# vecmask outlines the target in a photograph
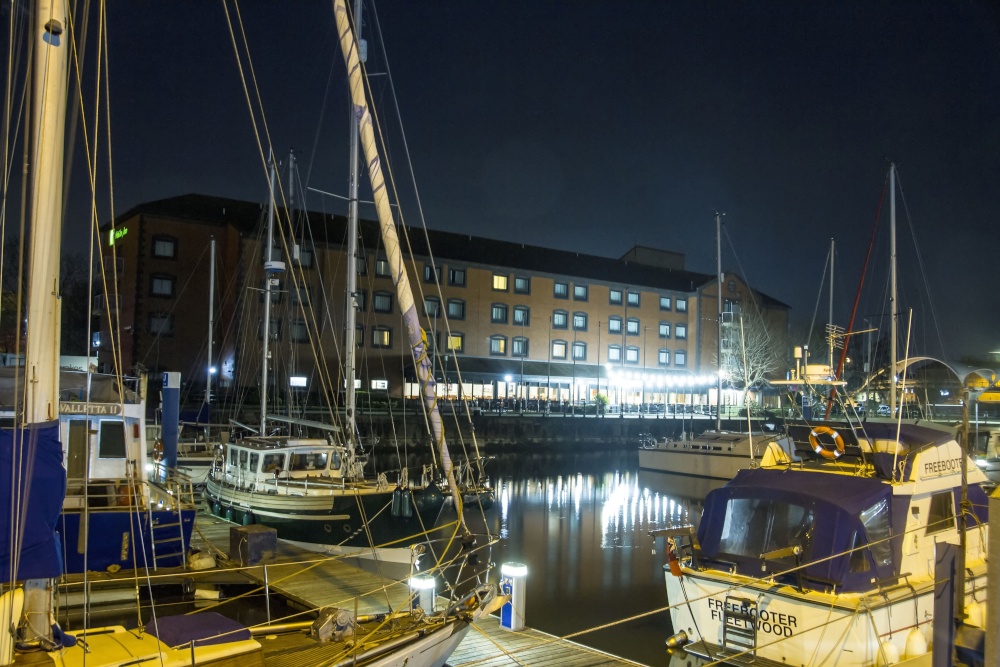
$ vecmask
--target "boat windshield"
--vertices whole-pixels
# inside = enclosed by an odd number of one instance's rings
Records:
[[[813,511],[800,505],[763,498],[734,498],[729,501],[720,542],[720,551],[733,556],[755,559],[768,552],[794,546],[800,546],[803,556],[808,556],[811,543],[814,520]]]
[[[322,470],[326,468],[328,456],[326,452],[305,452],[301,453],[292,453],[291,457],[290,468],[291,471],[301,471]]]

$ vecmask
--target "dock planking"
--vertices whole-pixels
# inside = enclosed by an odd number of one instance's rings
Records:
[[[408,603],[409,590],[405,583],[384,578],[336,558],[324,557],[279,540],[277,557],[267,565],[243,570],[262,586],[266,575],[269,588],[306,609],[333,606],[352,610],[356,609],[358,614],[374,614],[402,608]],[[560,666],[573,667],[635,666],[641,664],[529,628],[514,632],[503,629],[496,616],[486,616],[473,624],[465,638],[446,664],[452,667],[499,667],[513,665],[536,667]],[[192,547],[221,554],[228,552],[231,524],[200,511]]]

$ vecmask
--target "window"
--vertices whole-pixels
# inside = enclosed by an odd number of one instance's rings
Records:
[[[568,299],[569,292],[569,288],[568,283],[562,282],[554,282],[554,297],[558,299]]]
[[[354,296],[356,309],[360,312],[365,312],[367,307],[367,290],[359,290]],[[391,309],[391,302],[390,300],[389,308]]]
[[[581,301],[587,301],[589,292],[587,285],[580,285],[576,284],[574,287],[574,300]]]
[[[620,345],[609,345],[607,359],[609,363],[614,362],[621,362],[622,358],[622,349]]]
[[[506,324],[508,321],[508,307],[506,304],[498,303],[494,303],[491,308],[491,323]]]
[[[931,499],[926,534],[931,534],[955,528],[954,501],[952,490],[934,494]]]
[[[658,366],[668,366],[670,363],[670,350],[661,347],[658,351]]]
[[[124,422],[117,420],[102,420],[100,424],[98,448],[98,458],[103,459],[122,459],[126,458],[125,426]]]
[[[101,347],[102,343],[102,337],[100,331],[92,331],[92,340],[91,347],[95,349]]]
[[[152,274],[150,281],[150,292],[151,296],[160,297],[174,297],[175,280],[173,276],[162,274]]]
[[[372,329],[372,348],[392,348],[392,332],[391,328],[384,326],[374,326]]]
[[[294,261],[302,268],[311,268],[313,265],[313,254],[312,250],[296,245],[293,248]],[[366,274],[366,266],[364,258],[359,258],[357,262],[357,269],[359,274]]]
[[[456,332],[452,332],[448,334],[447,343],[447,350],[458,353],[464,352],[464,333]]]
[[[363,325],[356,325],[355,330],[355,346],[358,348],[363,348],[364,344],[365,336],[365,329]]]
[[[424,282],[431,283],[437,283],[439,273],[437,267],[431,264],[425,264],[424,269]]]
[[[356,256],[356,271],[359,276],[365,276],[368,272],[367,257],[364,251],[363,247],[359,247]],[[310,254],[310,259],[308,265],[303,264],[304,267],[308,268],[312,266],[311,253]]]
[[[686,366],[686,351],[682,350],[677,350],[674,354],[674,365],[681,367]]]
[[[528,337],[519,337],[512,338],[511,352],[511,356],[518,357],[524,357],[528,356]]]
[[[573,329],[577,331],[587,331],[587,314],[582,312],[575,312],[573,315]]]
[[[391,277],[391,270],[389,262],[386,258],[377,258],[375,264],[375,273],[377,277]]]
[[[290,337],[292,342],[299,343],[305,343],[309,341],[307,327],[304,321],[297,320],[290,323]]]
[[[291,291],[291,303],[294,305],[307,304],[311,303],[312,291],[311,286],[305,285],[301,285],[296,288],[294,286]]]
[[[609,292],[609,305],[622,305],[623,301],[623,293],[621,289],[611,289]]]
[[[152,256],[158,258],[176,259],[177,254],[177,241],[174,237],[157,235],[152,237]]]
[[[174,328],[173,315],[164,313],[151,313],[149,317],[149,332],[155,336],[166,337],[172,336],[174,332]]]
[[[628,318],[626,322],[626,334],[631,336],[635,336],[639,335],[640,326],[640,322],[638,318]]]
[[[676,301],[676,308],[677,312],[687,312],[687,298],[678,298]]]
[[[466,270],[463,268],[451,268],[449,271],[449,284],[455,286],[466,286]]]
[[[627,294],[627,305],[630,307],[640,307],[640,293],[636,292],[628,291]]]
[[[639,348],[636,346],[627,346],[625,353],[625,359],[626,363],[631,364],[639,364]]]
[[[270,320],[269,331],[269,339],[272,341],[280,341],[281,339],[282,320],[273,318]],[[264,320],[260,320],[258,324],[258,331],[257,340],[263,340],[264,334]]]
[[[553,328],[558,329],[568,329],[568,313],[563,310],[557,310],[553,312],[552,323]]]
[[[579,341],[574,342],[572,347],[573,359],[575,361],[586,361],[587,355],[587,346],[585,342]]]
[[[494,356],[505,356],[507,349],[507,337],[500,335],[495,335],[490,337],[490,354]]]
[[[505,292],[508,291],[508,276],[500,274],[493,274],[493,291],[501,291]]]
[[[370,389],[374,391],[388,391],[388,380],[384,379],[371,379],[370,382]]]
[[[449,319],[458,320],[464,320],[466,312],[466,304],[464,300],[460,299],[449,299],[447,306],[447,314]]]
[[[436,297],[425,297],[424,304],[425,315],[429,318],[436,318],[440,316],[441,308],[440,300]]]
[[[522,277],[515,276],[514,283],[514,292],[518,294],[530,294],[530,277]]]
[[[668,296],[660,296],[659,300],[659,304],[660,310],[665,311],[670,311],[672,308],[672,298]]]
[[[530,326],[530,310],[528,306],[515,306],[513,310],[513,324],[519,326]]]
[[[563,340],[555,340],[552,344],[552,358],[557,359],[566,359],[567,353],[567,342]]]
[[[663,322],[659,322],[658,333],[659,337],[664,338],[669,338],[671,334],[671,324],[668,322]]]
[[[608,322],[609,330],[610,334],[622,334],[622,318],[615,316],[610,317]]]
[[[675,337],[678,339],[686,339],[686,324],[677,324],[675,328]]]
[[[373,294],[373,310],[377,313],[391,313],[393,306],[393,295],[389,292],[380,291]]]

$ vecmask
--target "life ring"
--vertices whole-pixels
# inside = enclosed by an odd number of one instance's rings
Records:
[[[163,444],[161,439],[157,439],[154,443],[152,451],[152,455],[154,462],[159,463],[163,460],[164,456],[164,451]]]
[[[831,460],[839,458],[845,451],[845,444],[842,435],[831,427],[823,426],[817,426],[811,430],[809,437],[810,444],[816,454],[826,459]],[[828,435],[832,437],[835,447],[833,450],[827,448],[819,440],[819,435]]]

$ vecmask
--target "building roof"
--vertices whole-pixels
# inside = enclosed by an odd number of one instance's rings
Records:
[[[430,257],[428,237],[435,262],[457,261],[488,266],[499,266],[536,273],[576,277],[627,286],[691,293],[716,280],[715,275],[668,268],[632,261],[561,250],[464,234],[428,229],[426,237],[421,228],[407,227],[409,241],[414,256]],[[213,224],[232,224],[242,232],[253,233],[264,209],[263,204],[193,193],[139,204],[117,218],[121,220],[141,214],[153,214]],[[312,224],[316,225],[327,219],[332,226],[326,230],[329,237],[342,238],[346,220],[345,216],[332,215],[311,211],[309,217]],[[363,247],[373,251],[381,246],[378,222],[360,219],[359,224]],[[787,305],[767,295],[757,293],[768,307],[788,309]],[[406,248],[406,239],[400,239]]]

